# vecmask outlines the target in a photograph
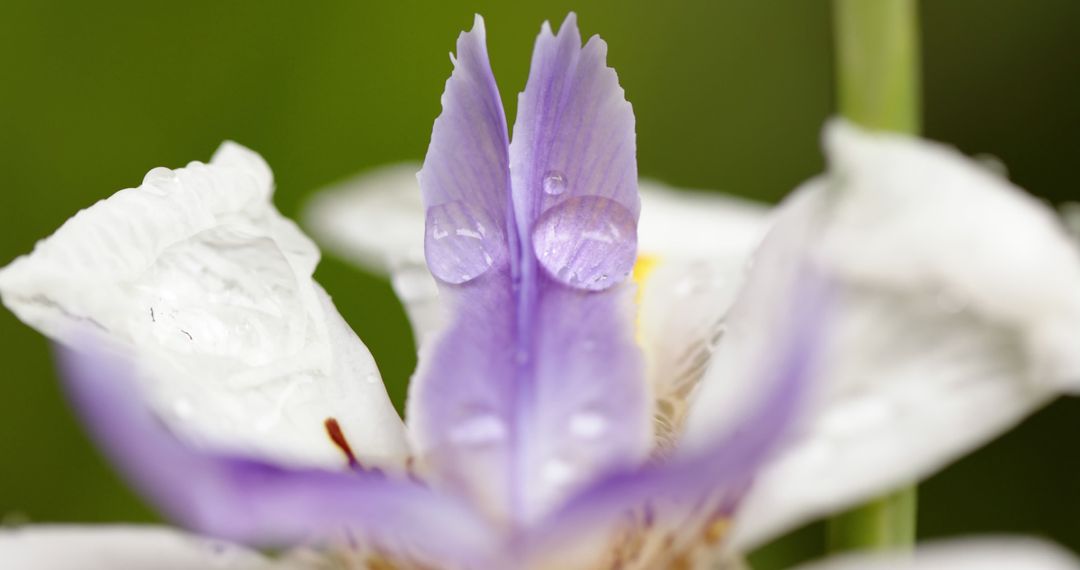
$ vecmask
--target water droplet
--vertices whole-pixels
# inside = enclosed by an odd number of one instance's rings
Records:
[[[558,458],[554,458],[545,462],[542,469],[542,475],[551,485],[561,485],[573,480],[575,472],[574,468],[570,463]]]
[[[985,153],[978,154],[973,157],[976,163],[987,172],[998,177],[1005,179],[1009,178],[1008,168],[1002,159],[994,155]]]
[[[460,284],[473,280],[487,272],[497,259],[501,259],[506,246],[501,231],[481,208],[461,201],[453,201],[429,208],[426,215],[425,254],[428,266],[434,276],[445,283]]]
[[[507,436],[507,429],[505,423],[499,418],[493,414],[483,413],[470,418],[452,430],[450,434],[451,440],[460,445],[481,445],[495,443],[505,440]]]
[[[186,419],[191,417],[193,413],[193,405],[186,399],[182,398],[174,401],[173,408],[174,414],[180,419]]]
[[[573,435],[586,439],[594,439],[604,434],[607,430],[608,426],[608,422],[606,418],[600,414],[594,411],[585,411],[574,414],[571,418],[569,424],[569,429]]]
[[[571,287],[596,291],[608,288],[625,280],[632,270],[636,259],[637,221],[630,211],[615,201],[595,196],[571,197],[546,211],[537,221],[533,230],[532,245],[539,262],[553,278]]]
[[[176,173],[171,169],[164,167],[157,167],[152,169],[144,176],[143,185],[147,186],[151,189],[160,191],[168,189],[177,183],[178,179]]]
[[[544,174],[542,184],[543,190],[546,194],[554,196],[562,194],[567,189],[567,183],[565,175],[561,172],[556,170],[551,170]]]

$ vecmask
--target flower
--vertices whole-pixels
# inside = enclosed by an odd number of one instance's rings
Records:
[[[573,14],[554,35],[546,23],[537,41],[530,78],[521,98],[512,143],[486,53],[483,21],[461,37],[412,206],[399,170],[383,172],[343,197],[327,197],[312,215],[339,246],[359,245],[357,256],[392,271],[420,339],[420,364],[411,385],[406,428],[391,408],[371,357],[311,277],[319,253],[309,239],[273,208],[271,171],[257,154],[229,142],[208,163],[151,171],[139,189],[124,190],[81,213],[0,273],[0,295],[13,312],[66,347],[58,350],[70,397],[97,439],[136,487],[179,523],[202,534],[245,544],[293,547],[281,561],[156,530],[85,531],[46,529],[0,533],[0,560],[33,560],[62,543],[78,561],[129,536],[128,565],[146,561],[146,550],[246,567],[491,568],[704,568],[814,516],[849,505],[929,472],[1000,431],[1080,378],[1080,261],[1075,247],[1049,210],[951,150],[916,139],[867,133],[838,121],[825,129],[830,172],[808,183],[772,215],[752,205],[654,190],[646,194],[640,233],[633,115],[598,37],[582,46]],[[1034,568],[1070,568],[1074,563],[1044,546],[996,545]],[[930,551],[914,565],[987,554]]]

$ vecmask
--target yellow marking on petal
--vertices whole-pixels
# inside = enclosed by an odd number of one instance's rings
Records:
[[[641,307],[643,302],[645,286],[648,279],[661,262],[660,256],[641,253],[640,252],[632,271],[631,277],[637,288],[635,295],[635,303],[638,309],[635,320],[635,337],[639,345],[644,346],[643,332],[641,324]]]
[[[657,255],[646,254],[642,253],[638,257],[632,271],[632,279],[638,285],[637,300],[639,305],[641,301],[641,294],[644,284],[660,262],[661,258]]]

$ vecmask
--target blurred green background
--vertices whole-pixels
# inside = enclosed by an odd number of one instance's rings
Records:
[[[447,54],[476,11],[487,18],[490,53],[510,118],[524,83],[534,36],[544,18],[558,22],[573,8],[585,34],[602,34],[638,119],[640,172],[686,187],[713,188],[773,202],[821,168],[817,130],[833,108],[829,5],[825,0],[658,2],[651,1],[551,2],[544,7],[506,2],[276,2],[272,1],[80,2],[1,0],[0,22],[0,264],[28,251],[73,213],[118,189],[137,185],[150,167],[207,159],[222,139],[234,139],[261,152],[276,170],[279,208],[293,216],[313,190],[366,168],[423,155],[450,64]],[[923,6],[926,132],[972,153],[989,153],[1006,162],[1013,180],[1052,201],[1080,198],[1075,184],[1080,148],[1080,1],[933,0]],[[8,525],[28,521],[146,521],[155,515],[126,489],[87,442],[59,395],[45,340],[0,309],[0,516]],[[1080,401],[1063,401],[921,486],[920,535],[928,538],[988,530],[1045,534],[1080,551],[1080,461],[1073,436],[1080,428]],[[317,275],[376,357],[398,401],[415,360],[404,317],[386,282],[327,257]],[[763,569],[813,555],[821,542],[821,526],[810,526],[757,558]]]

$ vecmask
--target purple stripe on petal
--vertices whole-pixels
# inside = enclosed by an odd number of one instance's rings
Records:
[[[134,380],[135,368],[118,355],[104,353],[105,346],[97,345],[86,351],[57,347],[57,355],[71,401],[95,439],[133,485],[169,517],[200,533],[247,544],[280,546],[329,539],[347,531],[386,548],[427,557],[451,557],[457,561],[487,555],[491,548],[491,529],[460,503],[411,481],[394,480],[373,472],[358,473],[284,468],[259,461],[198,451],[173,436],[142,400]]]
[[[409,421],[421,451],[443,483],[480,502],[493,516],[518,522],[533,521],[599,472],[641,461],[651,442],[650,402],[640,354],[633,337],[632,287],[625,282],[635,260],[638,207],[633,116],[613,71],[605,64],[606,46],[595,37],[583,49],[573,14],[555,36],[546,23],[536,43],[532,71],[521,101],[513,146],[506,148],[505,126],[474,109],[495,109],[498,97],[484,54],[482,25],[459,39],[457,59],[420,178],[428,218],[426,250],[429,268],[439,278],[449,314],[448,325],[424,350],[410,397]],[[504,237],[506,257],[493,245],[497,232],[479,233],[474,226],[483,211]],[[513,191],[503,178],[509,156]]]

